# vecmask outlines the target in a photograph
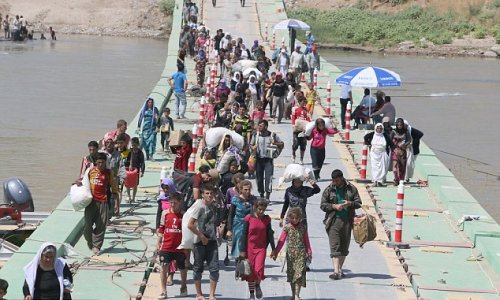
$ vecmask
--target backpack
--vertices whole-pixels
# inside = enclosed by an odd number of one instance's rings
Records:
[[[193,191],[193,176],[195,175],[184,171],[174,170],[173,175],[172,173],[172,178],[175,184],[176,188],[183,196],[183,211],[187,211],[187,210],[194,202],[193,195],[192,197]]]
[[[372,215],[368,214],[365,209],[365,214],[358,216],[354,218],[353,228],[353,232],[354,238],[356,242],[362,248],[365,243],[373,240],[377,237],[376,228],[376,219]]]

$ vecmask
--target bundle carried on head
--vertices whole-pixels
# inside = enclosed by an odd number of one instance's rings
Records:
[[[281,178],[279,178],[279,183],[280,187],[283,183],[291,182],[295,179],[299,179],[303,181],[304,181],[311,178],[315,178],[312,170],[303,166],[299,164],[291,164],[286,167],[286,168]]]

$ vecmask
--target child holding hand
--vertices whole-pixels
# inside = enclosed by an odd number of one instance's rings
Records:
[[[302,210],[300,207],[296,207],[289,210],[288,216],[289,224],[285,225],[275,250],[271,254],[271,259],[276,260],[277,256],[284,244],[286,239],[288,244],[286,251],[287,273],[287,280],[290,284],[292,292],[292,299],[296,300],[300,300],[300,293],[301,287],[306,287],[306,261],[312,257],[312,252],[306,227],[302,223]]]

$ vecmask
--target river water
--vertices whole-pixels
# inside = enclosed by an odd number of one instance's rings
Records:
[[[390,69],[400,74],[403,83],[401,87],[386,90],[397,110],[397,115],[407,119],[412,126],[424,132],[424,141],[467,189],[492,216],[500,223],[500,161],[498,153],[500,149],[499,124],[496,119],[500,117],[500,59],[464,58],[445,58],[376,54],[322,50],[321,55],[328,61],[338,66],[344,71],[361,66],[372,65]],[[355,99],[355,104],[359,103],[361,99]]]
[[[36,210],[51,210],[61,201],[78,175],[81,158],[87,151],[87,143],[92,139],[99,139],[109,130],[116,128],[116,121],[121,118],[129,121],[134,117],[140,106],[159,78],[164,66],[167,49],[167,41],[146,39],[86,36],[59,36],[56,42],[38,40],[22,43],[0,42],[0,182],[11,176],[21,177],[28,185],[33,195]]]
[[[114,129],[117,119],[131,120],[161,74],[166,56],[166,41],[143,39],[87,36],[61,36],[57,42],[37,41],[22,43],[0,42],[0,141],[0,180],[15,176],[21,177],[30,187],[37,210],[52,210],[69,190],[70,183],[77,177],[81,158],[86,152],[88,140],[101,138],[106,131]],[[322,56],[344,70],[370,64],[391,69],[399,73],[403,81],[403,87],[386,91],[392,98],[399,115],[409,120],[410,124],[426,133],[423,141],[432,148],[443,162],[496,220],[500,222],[500,161],[497,154],[500,147],[496,118],[500,115],[498,100],[500,92],[500,61],[474,58],[437,58],[328,51],[323,49]]]

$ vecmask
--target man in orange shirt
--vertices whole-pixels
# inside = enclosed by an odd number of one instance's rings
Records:
[[[84,217],[85,224],[84,225],[83,234],[87,242],[88,247],[96,254],[98,254],[103,244],[108,217],[108,202],[107,191],[108,185],[111,189],[113,199],[117,199],[118,194],[112,172],[106,168],[106,163],[107,157],[105,153],[100,152],[96,154],[96,160],[95,165],[88,173],[90,185],[90,188],[93,198],[92,202],[85,208]],[[119,202],[115,200],[115,210],[117,211],[119,206]]]

